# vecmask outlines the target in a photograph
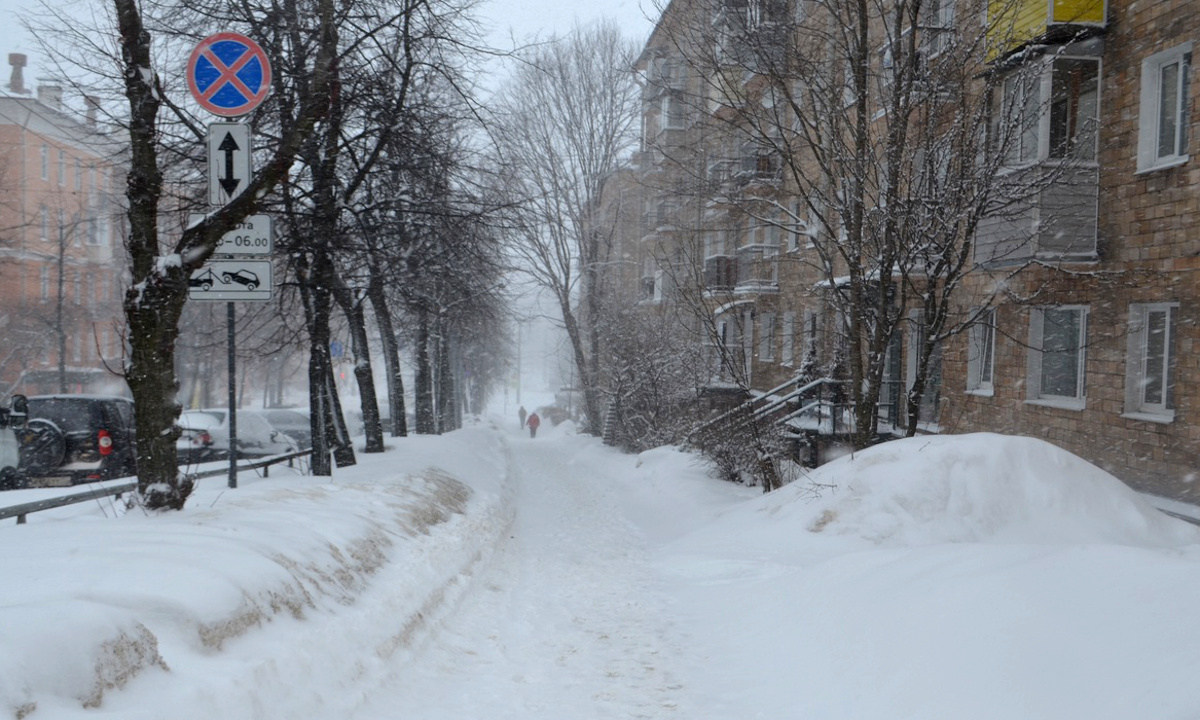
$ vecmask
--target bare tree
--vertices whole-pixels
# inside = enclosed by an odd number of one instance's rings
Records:
[[[1006,21],[997,4],[938,0],[831,0],[823,2],[768,0],[715,0],[691,6],[664,23],[663,64],[651,75],[654,83],[671,61],[690,70],[688,82],[672,92],[691,112],[696,143],[656,148],[677,176],[689,174],[701,200],[745,219],[743,227],[776,227],[795,239],[782,262],[801,266],[795,272],[824,307],[830,371],[843,378],[854,414],[853,442],[858,448],[876,442],[883,392],[897,385],[886,377],[896,366],[902,331],[909,334],[912,377],[904,404],[906,431],[911,435],[934,408],[925,407],[927,380],[937,372],[939,343],[975,319],[951,320],[950,308],[967,274],[1008,254],[1026,258],[1048,230],[1019,223],[1041,192],[1071,179],[1091,132],[1084,108],[1063,109],[1079,120],[1051,146],[1055,161],[1014,173],[1013,158],[1028,141],[1030,118],[1045,112],[1055,100],[1038,95],[1036,79],[1043,69],[1001,62],[989,52]],[[712,301],[707,277],[693,297]],[[991,298],[974,299],[984,309]],[[696,235],[712,230],[700,223]]]
[[[139,455],[139,491],[148,507],[181,509],[192,489],[189,481],[178,473],[175,442],[178,432],[174,424],[179,412],[174,357],[181,313],[187,298],[189,276],[212,255],[221,236],[257,209],[258,201],[284,178],[328,107],[330,70],[336,51],[337,34],[332,3],[318,0],[309,13],[294,13],[291,28],[276,28],[280,42],[297,56],[310,58],[305,74],[275,77],[277,101],[290,111],[287,125],[272,156],[240,195],[198,224],[187,228],[164,256],[159,231],[163,186],[159,130],[160,112],[170,103],[156,72],[151,50],[151,37],[139,4],[128,0],[112,0],[120,42],[122,76],[129,110],[130,159],[127,194],[132,285],[125,298],[130,354],[125,374],[135,402]]]
[[[501,92],[492,134],[495,139],[499,178],[513,206],[512,234],[519,267],[554,297],[570,342],[573,358],[584,394],[588,431],[599,435],[601,423],[598,320],[602,316],[596,278],[604,260],[603,234],[589,225],[589,204],[600,195],[601,184],[634,146],[638,100],[630,70],[637,49],[622,36],[614,23],[605,22],[577,29],[567,37],[532,49]]]

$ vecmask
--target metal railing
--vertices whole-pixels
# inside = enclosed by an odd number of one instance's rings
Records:
[[[95,500],[107,497],[114,497],[119,500],[121,496],[137,489],[137,481],[132,481],[115,485],[93,488],[82,492],[5,507],[0,507],[0,520],[17,517],[17,524],[26,524],[28,515],[32,513]],[[292,453],[270,457],[237,466],[237,471],[263,469],[263,477],[269,477],[269,466],[287,462],[290,468],[296,459],[310,455],[312,450],[303,450]],[[214,469],[185,474],[193,480],[228,475],[229,467],[220,467]]]

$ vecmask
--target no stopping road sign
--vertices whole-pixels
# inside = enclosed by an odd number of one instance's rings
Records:
[[[271,67],[268,58],[260,46],[251,39],[237,33],[225,32],[213,35],[200,42],[193,51],[189,60],[187,74],[189,89],[202,107],[219,116],[234,117],[249,113],[265,99],[270,89]]]

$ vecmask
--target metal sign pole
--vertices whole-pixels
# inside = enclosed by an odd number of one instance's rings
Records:
[[[236,377],[235,324],[235,302],[227,302],[228,370],[229,429],[229,463],[228,488],[237,488],[237,462]]]

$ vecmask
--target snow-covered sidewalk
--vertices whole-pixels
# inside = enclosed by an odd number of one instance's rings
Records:
[[[779,719],[1188,719],[1200,712],[1200,619],[1192,608],[1200,590],[1200,530],[1162,514],[1108,475],[1040,441],[989,435],[902,440],[837,461],[770,495],[714,480],[688,455],[667,448],[627,457],[565,427],[548,428],[536,439],[485,425],[442,436],[392,440],[390,450],[326,478],[247,478],[232,492],[218,479],[201,487],[183,512],[148,516],[135,509],[118,517],[102,504],[33,515],[28,526],[0,525],[0,717],[346,720],[544,718]]]

